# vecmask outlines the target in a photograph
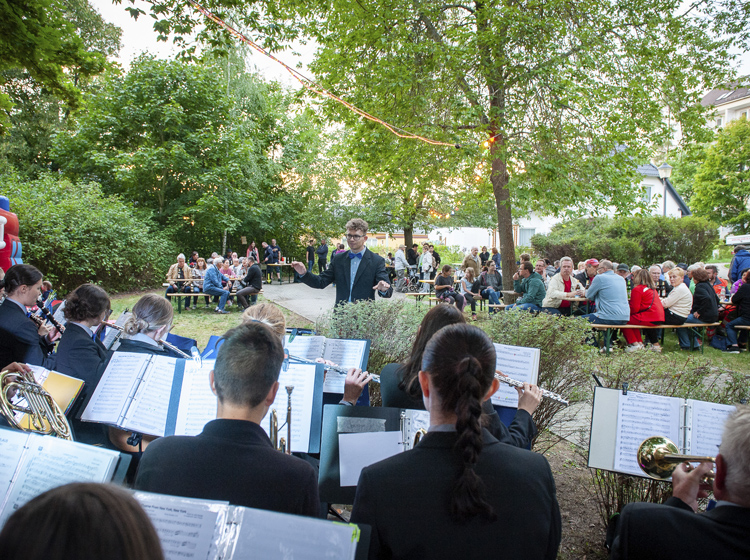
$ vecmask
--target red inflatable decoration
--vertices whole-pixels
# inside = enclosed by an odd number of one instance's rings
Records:
[[[19,237],[19,224],[17,214],[10,212],[10,205],[8,197],[0,196],[0,268],[6,271],[13,265],[22,263],[22,246]]]

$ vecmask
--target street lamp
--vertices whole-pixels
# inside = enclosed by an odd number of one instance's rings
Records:
[[[662,181],[664,193],[663,196],[664,198],[663,215],[666,216],[667,195],[666,184],[666,180],[670,177],[673,168],[665,162],[657,168],[659,176]]]

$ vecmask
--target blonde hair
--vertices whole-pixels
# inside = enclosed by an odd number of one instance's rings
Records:
[[[685,274],[684,270],[678,267],[674,268],[673,268],[668,271],[668,276],[676,276],[680,278],[683,278]]]
[[[146,333],[156,331],[163,327],[171,324],[173,319],[173,308],[171,302],[161,296],[154,294],[146,294],[137,302],[133,308],[132,314],[125,323],[123,327],[125,333],[131,336],[141,333]]]
[[[257,304],[246,309],[243,313],[241,319],[243,324],[254,322],[259,322],[268,326],[283,340],[286,330],[286,325],[284,315],[278,307],[268,302]]]

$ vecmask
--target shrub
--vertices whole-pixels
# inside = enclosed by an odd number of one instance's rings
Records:
[[[105,197],[96,183],[73,183],[53,175],[47,175],[35,181],[25,182],[11,176],[4,177],[2,191],[9,197],[12,211],[19,215],[20,235],[23,246],[24,261],[37,266],[59,291],[64,293],[86,282],[94,282],[109,291],[124,291],[152,287],[160,283],[177,250],[153,226],[149,220],[139,218],[133,209],[115,197]]]

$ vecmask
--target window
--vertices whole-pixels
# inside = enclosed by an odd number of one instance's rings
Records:
[[[652,192],[652,188],[651,186],[647,186],[644,193],[643,197],[643,201],[646,203],[650,203],[651,201]]]
[[[520,246],[529,247],[531,244],[530,239],[535,233],[535,228],[520,228],[519,230],[518,245]]]
[[[743,110],[745,111],[741,111],[738,116],[738,119],[742,119],[744,117],[747,121],[748,117],[748,110]]]
[[[715,124],[717,128],[721,127],[723,124],[723,120],[720,116],[719,118],[716,118]]]

